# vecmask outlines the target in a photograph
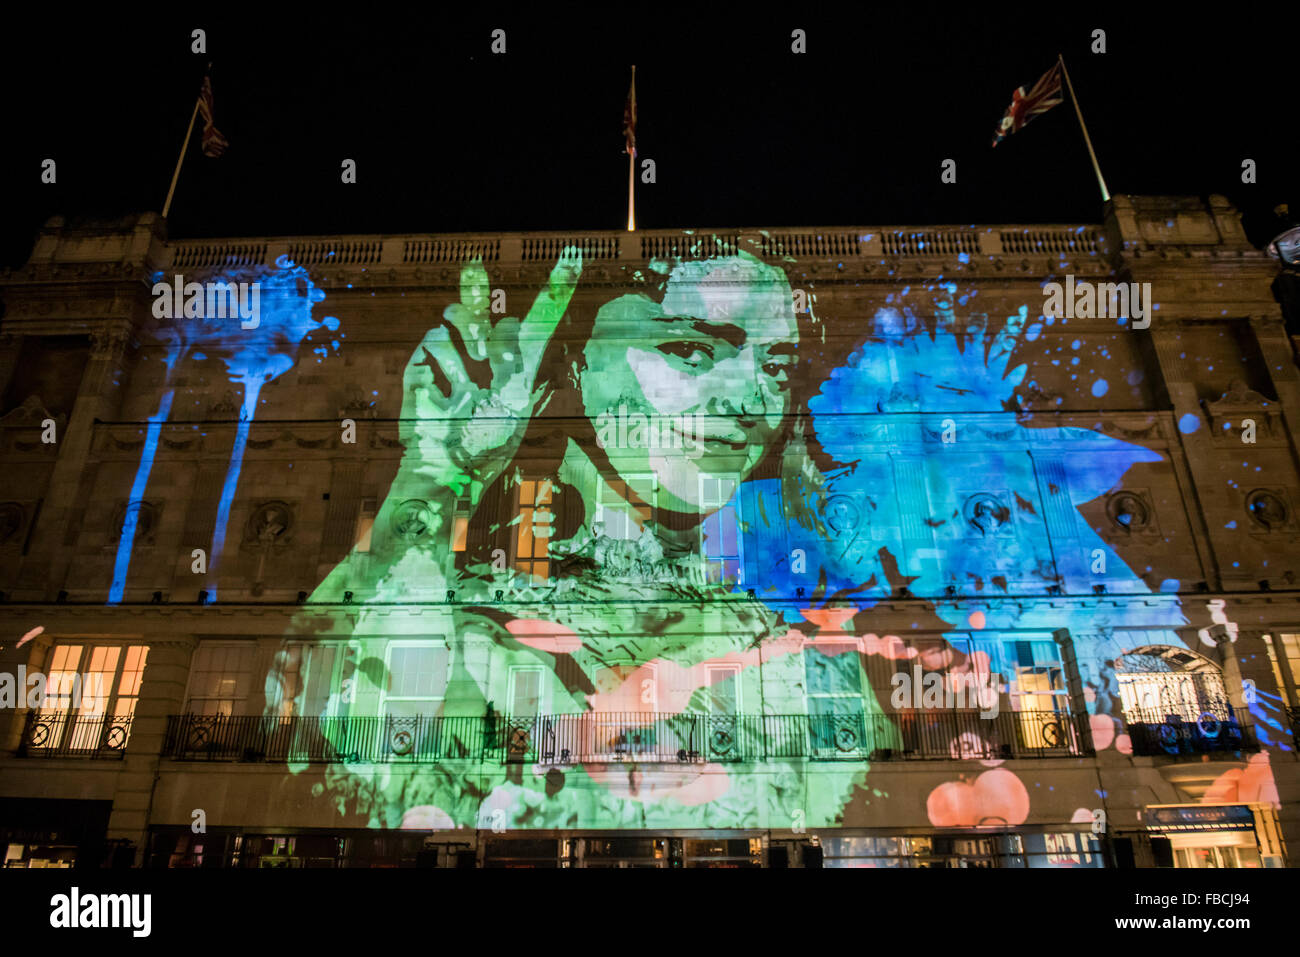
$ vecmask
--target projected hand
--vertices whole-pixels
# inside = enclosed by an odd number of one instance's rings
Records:
[[[488,483],[508,465],[542,396],[537,384],[539,364],[557,324],[567,308],[582,270],[581,251],[567,246],[523,320],[507,315],[494,320],[489,310],[492,295],[486,270],[477,259],[462,266],[459,303],[451,304],[416,349],[405,371],[401,431],[409,468],[432,488],[450,488],[459,496],[471,479]]]

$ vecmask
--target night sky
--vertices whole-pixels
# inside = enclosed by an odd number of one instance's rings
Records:
[[[160,209],[206,64],[211,59],[217,126],[232,145],[220,160],[201,156],[196,128],[168,224],[173,237],[621,228],[625,225],[627,165],[620,128],[631,62],[638,66],[639,153],[656,161],[658,183],[637,187],[638,226],[650,228],[1101,222],[1102,203],[1069,99],[993,150],[989,142],[1015,87],[1031,85],[1063,52],[1112,193],[1226,195],[1257,222],[1282,200],[1296,205],[1295,63],[1300,17],[1280,4],[1242,8],[1237,22],[1188,14],[1136,19],[1131,10],[1057,14],[1039,26],[1031,5],[944,12],[913,3],[915,13],[883,15],[866,6],[836,14],[764,16],[735,4],[726,18],[644,3],[619,16],[604,8],[449,17],[438,8],[343,21],[316,13],[279,21],[120,12],[101,20],[46,15],[44,24],[8,28],[0,63],[8,102],[3,159],[3,266],[25,262],[38,227],[50,216],[111,217]],[[208,30],[208,55],[190,53],[190,30]],[[344,157],[358,161],[357,185],[339,182]],[[490,54],[490,31],[507,30],[507,54]],[[808,53],[789,52],[794,27],[808,31]],[[55,158],[58,184],[40,184],[40,163]],[[957,184],[940,183],[940,163],[957,160]],[[1090,53],[1092,29],[1105,29],[1108,53]],[[1259,164],[1256,185],[1240,182],[1245,157]]]

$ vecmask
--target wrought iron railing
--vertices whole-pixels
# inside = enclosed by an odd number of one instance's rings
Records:
[[[723,715],[596,712],[546,716],[292,717],[171,715],[163,755],[180,760],[316,763],[439,763],[456,761],[541,764],[747,762],[780,759],[823,761],[967,760],[1068,756],[1086,753],[1086,740],[1077,717],[1061,712],[1004,712],[985,718],[979,712],[923,710],[881,714],[779,715]]]
[[[122,758],[130,735],[132,720],[131,716],[92,716],[72,714],[43,714],[33,710],[27,714],[19,755],[31,757],[73,757]]]
[[[1124,712],[1125,722],[1134,755],[1157,756],[1202,755],[1212,753],[1254,752],[1260,750],[1253,726],[1247,721],[1247,712],[1224,705],[1214,705],[1194,715],[1175,713],[1160,715],[1148,710]]]

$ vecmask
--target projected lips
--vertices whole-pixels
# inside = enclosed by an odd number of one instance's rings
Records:
[[[1024,786],[1015,774],[1003,769],[994,769],[980,774],[973,783],[962,781],[947,782],[936,787],[927,798],[926,808],[930,823],[937,827],[971,827],[985,825],[1017,825],[1025,822],[1030,810],[1030,799]]]

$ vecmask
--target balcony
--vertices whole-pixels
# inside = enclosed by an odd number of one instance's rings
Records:
[[[611,763],[726,763],[777,760],[837,761],[968,760],[1069,757],[1088,753],[1078,717],[1058,712],[1010,712],[983,719],[979,712],[919,710],[892,714],[788,715],[726,715],[627,713],[592,713],[527,717],[497,716],[346,717],[170,716],[163,756],[182,761],[233,761],[267,763],[389,763],[434,764],[450,762],[557,765]]]
[[[132,723],[132,716],[43,714],[33,711],[28,713],[18,754],[23,757],[82,757],[112,759],[121,759],[124,755]]]
[[[1226,705],[1216,705],[1196,714],[1182,713],[1154,714],[1150,710],[1125,712],[1124,716],[1134,755],[1169,757],[1196,757],[1218,753],[1257,752],[1260,748],[1252,726],[1241,709],[1235,709]]]

